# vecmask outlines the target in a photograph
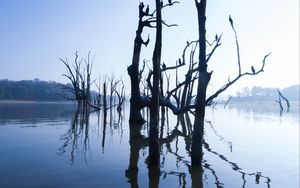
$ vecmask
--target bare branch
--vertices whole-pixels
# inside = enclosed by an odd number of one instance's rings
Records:
[[[232,98],[232,96],[230,96],[227,100],[225,104],[224,103],[224,107],[225,109],[227,105]]]
[[[234,32],[236,44],[237,54],[238,66],[239,70],[239,74],[241,74],[241,69],[240,58],[239,45],[236,31],[233,25],[233,21],[231,17],[232,16],[229,16],[229,20],[232,28]]]
[[[146,63],[146,60],[143,60],[143,64],[142,68],[139,72],[139,80],[141,80],[142,76],[142,74],[144,71]]]
[[[283,98],[285,101],[287,105],[288,110],[290,108],[290,104],[288,99],[282,95],[282,94],[277,88],[277,91],[279,95],[279,97]]]
[[[164,106],[169,108],[173,113],[174,115],[178,115],[189,111],[192,109],[196,108],[196,105],[187,105],[179,107],[174,105],[171,101],[165,98],[161,98],[160,101],[160,106]]]
[[[220,41],[222,37],[223,34],[221,34],[220,37],[217,37],[216,43],[214,47],[210,53],[209,52],[208,56],[206,60],[206,62],[207,64],[214,53],[217,48],[221,45]]]
[[[168,24],[164,21],[162,19],[162,24],[163,24],[168,27],[170,27],[179,26],[176,24]]]
[[[242,74],[238,74],[232,81],[228,80],[228,83],[224,85],[217,91],[207,99],[206,100],[206,105],[211,105],[211,104],[214,98],[215,99],[220,94],[230,87],[233,84],[241,78],[247,75],[255,75],[260,73],[264,71],[264,69],[266,58],[272,53],[268,53],[268,54],[264,56],[262,66],[260,70],[256,72],[252,73],[254,72],[249,73],[251,72],[246,72]]]
[[[151,77],[153,73],[152,70],[149,70],[149,72],[146,80],[149,88],[152,93],[152,86],[151,81]]]
[[[187,80],[184,81],[180,83],[173,89],[167,93],[167,98],[166,96],[167,99],[170,98],[173,93],[177,91],[180,87],[184,86],[187,82]],[[199,78],[197,77],[199,76],[195,77],[190,81],[193,81]]]
[[[174,1],[170,3],[168,1],[168,4],[166,4],[161,7],[162,9],[169,6],[173,6],[173,5],[178,3],[179,5],[179,1]],[[155,10],[150,14],[149,15],[149,16],[153,16],[157,10]]]

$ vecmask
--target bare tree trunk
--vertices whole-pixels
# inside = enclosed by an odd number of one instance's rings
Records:
[[[114,85],[114,80],[113,75],[110,81],[110,98],[109,99],[110,103],[110,107],[109,108],[111,109],[113,105],[112,102],[113,104],[113,99]]]
[[[106,91],[107,93],[106,85],[106,81],[104,81],[103,86],[103,103],[104,117],[107,117],[107,99],[106,98],[107,94]],[[106,122],[105,123],[106,125]]]
[[[231,96],[230,96],[224,105],[224,107],[225,109],[227,105],[232,98]]]
[[[147,45],[144,43],[141,35],[143,30],[144,25],[142,19],[144,15],[143,9],[145,4],[141,3],[140,2],[139,9],[139,19],[138,28],[136,32],[136,36],[134,42],[134,47],[133,54],[132,63],[128,68],[127,70],[131,80],[131,89],[130,110],[130,114],[129,121],[132,122],[143,122],[145,121],[142,116],[140,110],[142,109],[141,100],[140,87],[139,68],[140,56],[142,44],[143,44]]]
[[[106,81],[104,81],[103,86],[103,111],[104,109],[103,114],[103,130],[102,137],[103,135],[102,142],[102,149],[104,152],[105,142],[106,129],[107,119],[107,106],[106,91]]]
[[[159,116],[159,104],[160,94],[159,90],[160,74],[161,55],[162,37],[162,28],[161,7],[162,9],[160,0],[156,0],[156,38],[154,50],[153,55],[153,77],[152,98],[150,108],[150,124],[149,145],[149,166],[158,166],[158,168],[160,163],[159,146],[158,132]]]
[[[90,59],[90,51],[88,54],[88,58],[86,62],[86,98],[88,105],[91,101],[91,97],[90,90],[91,83],[90,79],[91,81],[91,77],[93,62],[91,64]]]
[[[277,91],[279,95],[279,97],[283,98],[285,100],[287,107],[288,111],[290,108],[290,104],[288,99],[282,95],[282,94],[277,88]]]
[[[193,167],[195,168],[190,168],[189,171],[191,175],[192,185],[193,188],[203,188],[203,169],[200,167]]]
[[[283,109],[282,102],[281,101],[281,97],[279,94],[278,98],[278,102],[276,99],[275,102],[277,102],[279,104],[280,108],[280,117],[282,115]]]
[[[202,159],[203,155],[202,149],[202,145],[204,129],[205,105],[206,107],[206,93],[208,82],[209,84],[211,74],[207,72],[206,55],[206,31],[205,24],[206,18],[205,14],[206,10],[206,0],[202,0],[199,2],[195,0],[198,16],[199,32],[199,61],[198,68],[199,73],[197,93],[196,99],[196,103],[195,116],[193,133],[192,137],[192,141],[191,160],[192,166],[201,166]]]
[[[130,147],[130,153],[129,164],[128,168],[125,172],[125,175],[128,179],[130,183],[132,188],[138,188],[138,168],[139,154],[140,150],[143,146],[143,144],[141,140],[142,138],[142,136],[140,132],[143,124],[142,123],[138,123],[138,124],[131,125],[129,126],[130,132],[130,141],[129,139]]]
[[[148,173],[149,183],[149,187],[152,188],[158,188],[159,186],[159,185],[160,169],[152,166],[148,168]]]
[[[160,80],[159,85],[160,83],[159,89],[160,87],[159,91],[160,89],[160,97],[162,97],[163,99],[164,95],[164,91],[163,87],[164,87],[163,83],[164,81],[162,72],[160,70]],[[163,106],[161,106],[161,113],[164,114],[165,112],[165,107]]]

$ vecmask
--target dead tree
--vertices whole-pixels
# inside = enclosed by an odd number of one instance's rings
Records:
[[[164,5],[161,0],[155,0],[156,9],[153,13],[149,14],[149,8],[148,6],[144,12],[144,4],[141,2],[139,6],[139,19],[138,28],[136,32],[136,37],[134,43],[134,49],[132,63],[127,69],[131,80],[131,90],[130,109],[130,113],[129,122],[143,122],[144,120],[141,114],[140,110],[144,107],[148,106],[150,110],[150,122],[149,145],[149,166],[159,166],[159,154],[158,129],[159,115],[160,93],[160,83],[161,73],[160,69],[161,61],[162,35],[162,24],[168,25],[162,21],[161,11]],[[149,36],[147,41],[143,41],[141,35],[144,27],[156,28],[156,37],[154,49],[152,59],[152,67],[153,69],[149,75],[147,82],[151,83],[148,86],[151,92],[151,100],[148,96],[144,98],[141,96],[140,85],[141,78],[140,77],[141,73],[139,71],[139,63],[142,43],[147,46],[149,42]],[[150,79],[153,75],[152,85]],[[169,7],[170,6],[175,3],[169,3]],[[155,26],[151,25],[155,23]],[[156,16],[154,17],[154,13]]]
[[[275,102],[277,102],[279,104],[280,108],[280,115],[282,115],[283,109],[282,102],[281,101],[281,97],[279,94],[278,98],[278,102],[276,99]]]
[[[134,42],[134,48],[133,53],[132,64],[129,66],[127,70],[131,80],[131,89],[130,110],[130,114],[129,121],[132,122],[143,122],[144,120],[140,112],[140,111],[145,105],[143,104],[143,100],[140,91],[140,85],[139,70],[139,66],[141,49],[142,45],[143,45],[147,46],[149,42],[149,37],[146,42],[143,40],[141,35],[145,27],[151,27],[151,21],[147,20],[143,20],[143,18],[149,16],[147,15],[149,14],[144,11],[144,4],[141,2],[139,5],[139,17],[138,28],[136,32],[136,36]]]
[[[125,83],[121,82],[121,86],[122,86],[121,90],[118,91],[115,87],[114,91],[117,95],[118,99],[117,111],[120,113],[122,110],[122,106],[125,100],[125,89],[124,84]]]
[[[226,108],[226,107],[229,102],[233,97],[231,96],[229,96],[225,104],[224,103],[224,108]]]
[[[134,42],[134,47],[133,54],[132,63],[127,69],[131,82],[131,90],[130,109],[130,113],[129,122],[145,122],[141,114],[140,110],[146,106],[150,106],[150,102],[149,97],[145,97],[141,95],[140,85],[141,79],[141,74],[139,68],[141,49],[142,45],[148,46],[150,39],[148,38],[145,42],[142,38],[142,33],[145,28],[156,28],[157,30],[157,25],[152,25],[157,23],[158,18],[153,16],[158,11],[157,8],[151,14],[149,11],[149,6],[144,10],[145,6],[142,1],[139,5],[139,17],[138,28],[136,32],[136,36]],[[161,9],[165,7],[174,5],[175,3],[179,3],[177,0],[164,5],[160,2],[162,4]],[[175,25],[170,25],[166,24],[162,19],[161,23],[169,27]],[[143,72],[143,68],[141,72]]]
[[[282,115],[283,109],[282,103],[281,100],[282,102],[281,98],[282,99],[286,102],[287,108],[287,112],[289,112],[290,106],[289,100],[285,97],[283,96],[279,89],[277,89],[278,95],[278,100],[275,100],[275,102],[277,102],[279,104],[280,108],[280,115]]]
[[[210,96],[211,97],[206,98],[206,93],[207,87],[211,77],[212,73],[207,71],[207,64],[210,58],[213,54],[218,45],[216,45],[208,55],[206,52],[206,16],[206,0],[200,0],[202,1],[195,0],[195,5],[197,10],[198,16],[199,47],[198,72],[199,76],[198,81],[196,101],[195,116],[192,143],[191,160],[192,166],[200,166],[202,161],[202,145],[204,129],[205,106],[210,105],[215,98],[233,84],[237,81],[244,76],[249,75],[255,75],[261,72],[263,72],[266,58],[270,55],[270,53],[265,56],[263,62],[262,66],[260,70],[256,71],[252,65],[252,72],[248,72],[242,73],[241,68],[240,56],[239,49],[239,45],[236,32],[234,27],[232,18],[229,15],[229,21],[234,32],[236,41],[237,56],[238,66],[238,74],[232,81],[228,79],[228,83],[221,87],[217,92]],[[216,41],[218,37],[216,34]]]
[[[98,104],[97,105],[93,104],[91,97],[91,86],[95,81],[91,81],[91,77],[93,66],[93,64],[94,60],[90,58],[90,51],[88,54],[87,58],[78,60],[79,57],[77,51],[75,54],[74,64],[70,64],[66,58],[66,60],[60,59],[63,63],[67,69],[67,71],[63,76],[67,78],[71,83],[72,87],[67,86],[69,85],[65,85],[59,86],[63,89],[68,90],[73,93],[74,97],[72,98],[68,98],[64,96],[62,96],[68,100],[72,100],[77,102],[79,108],[87,110],[90,107],[95,110],[100,110],[100,103],[99,103],[101,98],[100,91],[100,84],[95,86],[97,86],[98,87],[99,93],[97,97]]]
[[[100,109],[102,102],[101,104],[102,100],[101,102],[101,95],[102,97],[101,92],[101,80],[99,76],[98,82],[99,83],[95,82],[95,85],[97,89],[97,93],[94,104],[96,106]]]
[[[284,97],[282,93],[277,89],[277,90],[279,97],[285,100],[287,106],[287,110],[291,109],[290,108],[290,105],[289,100],[285,97]]]
[[[82,60],[78,61],[78,54],[76,51],[75,55],[74,64],[72,65],[69,63],[67,59],[66,60],[60,59],[63,63],[67,69],[67,72],[64,74],[62,75],[65,77],[71,82],[72,86],[73,87],[63,86],[62,85],[63,89],[65,89],[70,91],[74,94],[74,98],[67,98],[67,100],[73,100],[77,101],[78,106],[81,107],[85,98],[84,96],[86,92],[86,91],[83,90],[85,85],[83,82],[84,80],[82,75],[82,73],[83,75],[81,66]]]
[[[159,143],[158,133],[159,119],[159,115],[160,99],[162,95],[160,91],[161,87],[160,88],[161,74],[161,67],[160,69],[161,64],[162,42],[162,26],[163,24],[169,27],[172,26],[165,23],[162,19],[162,8],[168,6],[172,6],[175,2],[169,2],[169,4],[163,5],[163,1],[155,0],[156,10],[150,15],[153,16],[155,12],[156,16],[148,19],[149,22],[155,22],[156,34],[155,44],[152,59],[152,65],[153,71],[150,71],[151,73],[148,78],[149,87],[151,92],[151,96],[150,103],[148,106],[150,109],[150,122],[149,145],[149,150],[148,165],[152,167],[154,166],[159,167],[160,162]],[[152,83],[151,85],[150,78],[152,74]],[[146,14],[148,11],[146,9]]]
[[[264,71],[265,62],[270,53],[265,56],[261,67],[256,71],[252,65],[250,72],[242,72],[239,49],[239,45],[236,32],[234,27],[232,18],[230,16],[229,20],[235,36],[237,55],[238,74],[234,79],[230,80],[213,94],[212,96],[206,97],[207,87],[213,74],[207,70],[208,63],[216,50],[221,44],[222,35],[216,35],[213,42],[209,43],[206,38],[206,0],[195,0],[195,5],[197,10],[198,26],[198,30],[199,38],[194,41],[188,42],[183,51],[182,57],[178,59],[175,65],[168,67],[163,63],[161,67],[162,25],[171,26],[166,24],[161,17],[161,8],[173,5],[175,2],[170,1],[169,4],[163,5],[163,2],[156,0],[156,10],[151,14],[149,14],[148,7],[144,13],[144,4],[141,2],[139,7],[140,13],[140,18],[135,43],[134,53],[132,65],[127,68],[131,79],[131,89],[130,122],[142,120],[140,110],[146,106],[150,108],[150,123],[149,146],[149,166],[159,166],[158,135],[159,106],[166,107],[172,111],[176,116],[187,112],[191,112],[195,115],[192,134],[192,141],[191,160],[192,166],[200,166],[202,162],[202,148],[204,128],[205,107],[211,105],[214,99],[236,82],[243,77],[250,75],[254,76]],[[146,26],[156,28],[156,38],[152,61],[153,65],[146,79],[147,86],[144,88],[149,88],[151,95],[141,96],[139,85],[142,75],[139,71],[139,61],[142,43],[148,44],[148,39],[145,43],[141,38],[142,29]],[[176,86],[172,89],[167,89],[166,94],[162,94],[163,86],[162,74],[169,70],[176,70]],[[189,67],[184,81],[179,82],[177,72],[180,67],[185,66],[189,57]],[[186,58],[187,49],[190,49],[190,56]],[[193,57],[197,51],[199,53],[197,59]],[[211,47],[207,51],[207,43]],[[141,19],[146,16],[149,17],[145,20]],[[197,88],[196,91],[193,90],[196,84]],[[155,26],[150,24],[156,22]],[[176,102],[174,105],[172,98]],[[196,96],[192,95],[196,92]],[[155,17],[152,16],[156,13]]]
[[[216,35],[213,44],[208,43],[211,47],[210,53],[207,53],[207,45],[205,21],[206,21],[206,0],[202,0],[199,2],[195,0],[195,4],[198,15],[198,25],[199,39],[196,41],[199,55],[197,60],[198,64],[196,68],[194,68],[193,54],[195,53],[195,49],[191,51],[191,60],[190,67],[186,75],[186,79],[180,83],[176,83],[176,87],[168,92],[166,96],[160,100],[160,106],[166,106],[172,110],[174,114],[181,114],[190,111],[195,115],[192,140],[192,150],[191,152],[192,166],[200,166],[202,161],[202,144],[204,128],[205,107],[212,104],[213,100],[221,93],[223,92],[240,79],[245,76],[251,75],[254,76],[264,71],[265,63],[266,59],[270,54],[265,55],[263,59],[262,66],[256,72],[253,66],[251,68],[251,72],[242,72],[239,49],[239,45],[236,32],[234,27],[232,17],[229,18],[230,23],[235,35],[237,54],[238,75],[232,80],[228,79],[228,83],[225,84],[212,95],[206,98],[206,92],[212,73],[207,70],[208,63],[215,51],[221,44],[220,42],[222,35]],[[194,104],[191,104],[192,92],[193,91],[189,90],[189,98],[190,102],[187,102],[187,97],[188,86],[193,87],[192,83],[196,80],[197,82],[196,100]],[[174,94],[178,91],[183,87],[183,92],[181,98]],[[177,106],[170,101],[170,96],[174,97],[177,102]],[[182,61],[185,62],[185,49],[182,56]],[[187,47],[189,47],[191,43],[187,42]],[[179,66],[184,63],[179,62]],[[165,68],[166,71],[169,68]],[[192,111],[193,108],[196,111]]]
[[[152,60],[153,64],[153,79],[151,93],[152,99],[151,97],[150,112],[150,122],[149,145],[149,165],[152,166],[158,166],[160,162],[159,161],[160,156],[159,149],[158,133],[159,111],[159,104],[160,94],[159,90],[160,74],[161,55],[162,39],[162,20],[161,9],[162,9],[160,0],[156,0],[155,2],[156,6],[156,37]]]
[[[110,80],[110,107],[111,109],[114,105],[113,103],[114,95],[115,91],[116,93],[117,87],[119,84],[120,82],[121,84],[121,79],[119,80],[115,80],[113,76],[112,76]]]
[[[212,72],[207,72],[206,51],[206,29],[205,25],[206,19],[206,0],[202,0],[199,2],[195,0],[195,3],[198,15],[198,25],[199,43],[199,47],[198,72],[199,76],[198,81],[196,100],[195,117],[193,130],[192,141],[191,160],[192,166],[201,166],[202,162],[202,144],[204,129],[205,106],[206,106],[205,99],[206,101],[206,92],[209,81],[210,81]]]
[[[92,60],[91,62],[90,57],[90,53],[89,51],[87,59],[85,60],[86,74],[86,97],[87,103],[90,103],[91,101],[90,91],[91,85],[92,84],[91,81],[91,76],[92,72],[93,64],[94,61]]]
[[[106,83],[106,79],[103,84],[103,103],[104,115],[106,118],[107,114],[107,92]]]

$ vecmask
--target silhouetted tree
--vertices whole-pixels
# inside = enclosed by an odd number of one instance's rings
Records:
[[[134,42],[134,47],[133,54],[132,63],[128,68],[127,70],[131,80],[131,89],[130,110],[130,114],[129,121],[132,122],[143,122],[144,120],[141,114],[140,110],[144,107],[146,106],[140,92],[140,81],[139,66],[141,50],[142,45],[143,45],[147,46],[149,42],[149,36],[146,42],[143,40],[141,35],[145,27],[151,27],[151,23],[154,21],[148,20],[143,20],[143,18],[149,16],[149,13],[144,12],[144,5],[142,1],[139,5],[139,17],[138,28],[136,32],[136,36]]]
[[[170,27],[175,25],[167,25],[164,21],[157,17],[159,15],[157,7],[151,14],[148,5],[145,10],[145,6],[143,2],[140,2],[139,7],[139,15],[138,28],[136,32],[136,36],[134,42],[134,47],[133,54],[132,63],[127,70],[131,80],[131,90],[130,109],[130,113],[129,122],[143,122],[145,121],[142,116],[140,110],[145,107],[149,107],[151,106],[149,97],[141,95],[140,85],[142,73],[145,67],[145,61],[142,70],[139,70],[140,57],[142,45],[148,46],[150,39],[148,38],[145,42],[142,38],[142,33],[145,28],[156,28],[157,33],[161,32],[159,26],[159,22],[161,25],[163,24]],[[155,75],[153,79],[160,81],[160,72],[156,70],[160,69],[160,59],[159,64],[156,62],[152,62],[156,67],[151,70],[148,77],[150,81],[151,76],[153,76],[153,72],[155,72]],[[156,59],[161,57],[156,57],[162,49],[157,46],[162,44],[160,39],[159,45],[157,41],[155,43],[158,45],[155,45],[157,50],[155,52],[155,57],[153,56],[152,60]],[[161,6],[160,13],[162,8],[173,5],[179,1],[174,1],[167,4],[163,5],[162,1],[160,1]],[[148,84],[147,88],[152,89],[152,85]],[[156,17],[153,16],[156,12]]]
[[[84,110],[88,110],[89,107],[92,110],[101,110],[101,106],[104,106],[105,111],[110,108],[118,106],[119,111],[125,99],[125,90],[124,85],[121,79],[116,81],[112,75],[110,82],[110,95],[108,95],[109,99],[109,107],[108,107],[106,98],[107,94],[107,82],[105,77],[103,87],[103,95],[101,92],[101,81],[99,76],[99,84],[91,80],[91,77],[93,65],[93,59],[91,62],[90,55],[90,51],[86,59],[79,59],[78,53],[76,51],[75,56],[74,63],[70,64],[66,58],[66,60],[60,59],[63,63],[67,69],[67,72],[63,76],[67,78],[71,83],[70,85],[61,85],[60,88],[70,92],[75,96],[70,98],[70,97],[61,94],[65,99],[77,101],[78,107]],[[96,86],[99,93],[93,91],[93,97],[91,94],[91,87],[94,82]],[[122,84],[122,90],[118,93],[117,89],[120,84]],[[114,104],[113,103],[118,96],[119,100],[118,103]]]
[[[158,166],[159,164],[159,155],[160,157],[159,150],[158,132],[159,118],[159,105],[160,93],[159,89],[160,75],[161,54],[162,40],[162,20],[161,9],[162,9],[160,0],[156,0],[155,2],[156,6],[156,38],[154,50],[152,59],[153,65],[153,84],[151,88],[151,93],[152,99],[151,97],[150,112],[150,122],[149,145],[149,165],[152,166]],[[155,172],[155,170],[152,171]]]
[[[199,76],[198,81],[196,101],[195,115],[193,131],[192,147],[191,156],[191,160],[192,166],[200,166],[202,161],[202,145],[204,129],[205,106],[210,105],[215,98],[233,84],[237,81],[244,76],[249,75],[255,75],[259,73],[264,71],[265,59],[271,54],[267,54],[264,58],[262,66],[257,72],[252,65],[251,72],[242,73],[241,68],[240,55],[239,50],[239,46],[236,31],[231,16],[229,16],[229,21],[235,35],[237,51],[238,61],[238,75],[232,80],[228,80],[228,83],[223,86],[212,95],[206,98],[206,92],[208,84],[211,78],[212,72],[207,72],[207,64],[214,51],[218,45],[218,41],[217,44],[209,54],[207,54],[206,49],[206,13],[206,6],[207,0],[195,0],[195,5],[197,10],[198,16],[198,23],[199,45],[198,72]],[[219,38],[216,34],[216,40]]]
[[[166,67],[165,63],[161,64],[162,25],[171,26],[162,21],[161,14],[161,9],[166,6],[170,6],[177,2],[170,2],[164,5],[162,1],[156,0],[156,9],[151,15],[147,9],[145,13],[143,10],[144,4],[140,3],[139,9],[140,13],[139,25],[135,42],[134,56],[132,65],[128,67],[128,72],[131,78],[131,91],[132,89],[131,104],[130,121],[137,121],[141,119],[140,109],[146,106],[150,108],[149,159],[149,164],[155,165],[159,163],[159,159],[157,155],[158,137],[159,106],[168,107],[174,114],[178,115],[189,111],[193,113],[195,117],[193,126],[192,137],[192,148],[191,152],[192,166],[200,166],[202,161],[202,144],[204,128],[205,107],[212,104],[214,99],[236,82],[241,78],[248,75],[256,75],[264,71],[265,61],[269,54],[264,57],[261,68],[257,70],[252,66],[249,72],[242,72],[240,59],[239,46],[236,31],[233,24],[233,20],[229,15],[229,21],[235,36],[237,55],[238,75],[230,80],[208,98],[206,95],[207,91],[207,87],[213,73],[207,70],[208,63],[215,51],[221,44],[221,36],[216,35],[213,43],[209,43],[206,37],[206,0],[195,0],[195,6],[197,11],[199,40],[188,42],[183,51],[182,57],[178,59],[175,66]],[[151,92],[151,96],[146,96],[142,99],[139,85],[141,74],[138,69],[141,47],[143,43],[141,36],[142,30],[144,26],[153,27],[151,23],[156,21],[156,38],[152,60],[153,70],[150,70],[146,80],[147,86]],[[170,90],[168,87],[166,95],[163,92],[163,72],[167,75],[166,71],[176,69],[176,87]],[[178,83],[177,69],[185,65],[187,49],[190,49],[189,63],[189,67],[184,81]],[[197,87],[195,101],[192,100],[194,91],[195,83]],[[198,59],[194,60],[195,52],[198,52]],[[207,42],[210,47],[210,52],[207,54]],[[142,19],[145,16],[151,16],[144,21]],[[176,103],[174,104],[170,97],[174,97]],[[152,17],[155,12],[157,17]],[[152,143],[155,147],[151,147]]]
[[[284,96],[283,95],[280,91],[280,90],[277,89],[278,95],[285,100],[287,107],[288,110],[290,108],[290,104],[288,99]]]
[[[66,60],[60,59],[63,63],[67,69],[67,71],[63,76],[67,78],[71,83],[73,87],[70,87],[62,86],[62,88],[70,91],[74,94],[75,98],[66,98],[69,100],[76,100],[80,108],[83,107],[87,107],[90,102],[90,96],[91,78],[91,74],[92,70],[93,62],[90,62],[90,53],[89,51],[87,59],[83,60],[84,59],[78,60],[78,54],[76,51],[75,55],[74,64],[72,65],[69,63],[67,59]],[[83,67],[82,63],[84,61],[85,65]]]

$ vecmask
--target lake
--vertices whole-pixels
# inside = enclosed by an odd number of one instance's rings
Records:
[[[178,118],[169,112],[161,123],[159,136],[160,140],[161,165],[159,171],[147,167],[148,146],[147,137],[149,129],[148,124],[130,126],[128,122],[129,104],[123,108],[122,114],[118,114],[115,108],[108,112],[105,119],[102,111],[92,113],[88,116],[78,113],[74,104],[62,103],[0,103],[0,187],[95,187],[193,187],[276,187],[280,188],[284,187],[295,188],[299,187],[299,102],[292,106],[289,112],[284,111],[280,116],[279,107],[273,104],[230,104],[225,108],[221,105],[207,108],[204,141],[204,157],[202,168],[190,168],[190,143],[193,115],[184,115]],[[145,109],[144,113],[146,118],[147,111]]]

